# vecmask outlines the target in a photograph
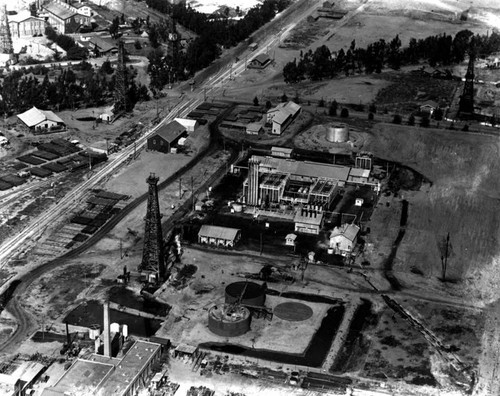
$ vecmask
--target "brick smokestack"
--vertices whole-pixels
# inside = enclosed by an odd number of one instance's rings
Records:
[[[112,357],[111,352],[111,347],[110,326],[109,305],[109,301],[105,301],[103,305],[104,311],[104,331],[103,329],[104,337],[104,356],[110,357],[111,358]]]

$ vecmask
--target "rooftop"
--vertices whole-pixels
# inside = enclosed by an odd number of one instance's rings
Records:
[[[346,223],[339,227],[335,227],[332,231],[330,235],[330,238],[338,236],[343,236],[347,239],[353,242],[359,232],[360,228],[357,226],[353,224],[348,224]]]
[[[296,214],[295,213],[294,222],[297,223],[302,223],[320,226],[324,216],[325,215],[321,212],[317,213],[319,212],[304,210],[298,210]]]
[[[238,229],[226,227],[217,226],[209,225],[203,225],[200,230],[198,234],[199,236],[208,237],[227,240],[233,240],[236,238],[237,234],[240,230]]]
[[[169,142],[172,142],[177,138],[184,132],[186,131],[186,128],[178,122],[176,121],[175,121],[170,122],[170,123],[159,128],[155,135],[157,135]]]
[[[66,6],[63,5],[58,3],[53,2],[43,6],[44,9],[63,20],[71,18],[73,15],[78,14]]]
[[[51,111],[47,111],[38,109],[34,106],[29,110],[16,116],[29,127],[35,126],[44,121],[49,120],[58,123],[64,123],[64,121],[59,117]]]

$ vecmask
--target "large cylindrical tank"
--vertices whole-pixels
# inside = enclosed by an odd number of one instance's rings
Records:
[[[225,302],[229,304],[239,301],[242,305],[259,306],[264,306],[266,294],[265,293],[265,288],[258,284],[253,282],[247,282],[242,281],[238,282],[235,282],[228,285],[225,290]],[[243,292],[244,292],[240,302],[239,299]]]
[[[113,322],[115,323],[111,323],[110,328],[110,332],[113,333],[119,333],[120,329],[120,327],[119,323]]]
[[[249,310],[241,305],[221,304],[222,305],[217,305],[210,308],[208,314],[208,326],[210,331],[220,336],[227,337],[236,337],[244,334],[250,330],[251,315]]]
[[[335,124],[327,127],[326,135],[326,139],[331,142],[347,142],[349,139],[349,130],[346,124]]]
[[[100,333],[100,328],[99,324],[94,324],[89,327],[89,339],[94,340],[99,337]]]

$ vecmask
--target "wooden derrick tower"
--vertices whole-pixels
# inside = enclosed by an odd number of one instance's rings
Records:
[[[123,41],[120,40],[118,44],[118,56],[115,81],[114,96],[114,114],[118,114],[124,112],[128,110],[127,97],[127,77],[126,72],[124,46]]]
[[[0,17],[0,53],[13,55],[14,51],[13,50],[13,43],[9,25],[7,12],[6,5],[1,6]]]
[[[147,207],[147,211],[145,221],[145,228],[143,254],[142,261],[139,267],[139,272],[153,273],[157,274],[157,280],[165,279],[166,269],[164,258],[164,251],[162,230],[161,223],[161,217],[159,209],[158,190],[157,186],[159,178],[152,172],[146,180],[149,185]]]
[[[472,51],[469,54],[469,62],[467,71],[465,77],[465,83],[462,95],[461,95],[459,103],[459,109],[458,113],[461,118],[471,118],[474,113],[474,55]]]

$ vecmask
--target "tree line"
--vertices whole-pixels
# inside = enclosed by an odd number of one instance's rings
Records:
[[[332,54],[328,47],[324,45],[314,51],[310,50],[305,53],[300,53],[299,60],[295,59],[284,66],[283,75],[286,83],[295,83],[307,79],[314,81],[332,78],[342,74],[347,76],[359,73],[380,73],[385,66],[397,70],[402,66],[417,64],[421,61],[427,61],[433,67],[439,65],[445,66],[462,62],[470,51],[476,56],[485,56],[500,50],[500,34],[494,32],[489,35],[474,35],[470,30],[462,30],[453,37],[446,34],[431,36],[421,39],[412,38],[407,47],[401,48],[401,41],[398,35],[388,43],[382,39],[369,45],[365,48],[357,48],[354,39],[347,51],[340,49],[337,54]]]
[[[49,69],[39,66],[22,71],[20,70],[13,71],[4,77],[0,87],[0,111],[8,115],[25,111],[35,105],[40,108],[53,110],[74,109],[82,106],[87,107],[101,106],[113,103],[113,94],[115,87],[115,72],[108,60],[99,69],[95,70],[90,63],[86,62],[73,66],[73,69],[62,69],[59,75],[51,81],[48,75]],[[138,101],[150,100],[147,87],[136,83],[134,77],[134,69],[130,68],[126,71],[128,75],[127,84],[127,102],[131,110]],[[45,75],[41,83],[34,73]]]
[[[173,20],[199,35],[190,42],[185,52],[175,51],[175,48],[167,53],[160,48],[160,40],[168,42],[168,30],[166,22],[150,25],[148,32],[153,50],[149,56],[150,64],[149,70],[152,81],[152,90],[160,90],[168,80],[175,79],[184,80],[192,76],[195,72],[208,66],[220,55],[221,49],[233,46],[246,39],[256,30],[274,18],[277,13],[282,11],[291,4],[291,0],[264,0],[262,4],[255,6],[241,19],[235,20],[228,18],[227,13],[223,13],[215,15],[207,15],[199,12],[182,2],[175,4],[161,0],[146,0],[148,6],[163,13],[170,15]]]
[[[55,43],[64,50],[67,52],[66,58],[69,60],[82,60],[87,59],[89,55],[88,50],[77,45],[75,41],[72,37],[65,35],[57,33],[51,26],[47,26],[45,30],[45,34],[47,39]],[[60,60],[57,54],[54,60],[56,61]]]

